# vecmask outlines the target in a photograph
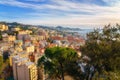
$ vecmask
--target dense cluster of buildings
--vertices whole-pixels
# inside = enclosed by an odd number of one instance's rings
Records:
[[[8,29],[8,26],[3,24],[0,24],[0,31],[2,31],[2,38],[3,38],[0,42],[0,55],[2,56],[6,56],[4,52],[7,51],[8,53],[10,64],[10,65],[12,68],[13,72],[14,80],[40,80],[38,79],[44,80],[45,78],[43,77],[44,75],[44,73],[42,69],[40,70],[37,66],[37,62],[40,57],[44,55],[44,52],[47,47],[52,47],[57,46],[64,47],[68,47],[72,48],[76,50],[79,50],[80,45],[84,45],[85,44],[85,40],[79,35],[78,34],[76,35],[64,33],[55,31],[55,30],[44,29],[40,28],[35,29],[31,27],[27,30],[20,29],[19,27],[14,27],[10,29]],[[15,33],[11,35],[6,32],[13,32]],[[33,31],[33,30],[35,30],[34,34]],[[80,56],[80,53],[79,54]],[[42,78],[41,77],[42,75]]]

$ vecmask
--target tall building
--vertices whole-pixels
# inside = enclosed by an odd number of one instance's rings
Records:
[[[33,62],[28,62],[26,63],[25,64],[25,71],[26,79],[24,80],[37,80],[37,76],[38,76],[37,72],[37,68]],[[23,79],[22,78],[22,80],[23,80]]]
[[[26,72],[25,71],[24,64],[29,61],[28,60],[27,58],[22,58],[17,61],[14,61],[16,62],[12,65],[14,66],[13,73],[14,71],[16,76],[14,76],[15,78],[13,79],[18,80],[26,80],[26,75],[25,74]],[[15,68],[15,72],[14,70]],[[29,74],[29,73],[28,72],[28,74]]]
[[[12,62],[13,66],[12,64],[13,70],[14,80],[37,80],[37,69],[36,65],[32,62],[29,61],[28,58],[22,58],[17,55],[17,56],[12,57]]]
[[[44,66],[43,65],[39,67],[38,68],[38,80],[45,80],[45,72],[44,74],[45,70],[44,72]]]

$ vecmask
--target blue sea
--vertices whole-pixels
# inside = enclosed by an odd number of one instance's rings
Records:
[[[95,29],[83,29],[79,30],[69,30],[66,32],[76,32],[80,34],[86,34],[93,31]]]
[[[86,39],[86,34],[90,32],[94,31],[94,29],[83,29],[79,30],[70,30],[66,32],[75,32],[79,34]]]

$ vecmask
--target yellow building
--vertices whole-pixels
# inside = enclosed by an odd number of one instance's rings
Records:
[[[37,76],[38,76],[37,72],[37,68],[35,64],[32,62],[28,62],[26,63],[25,64],[25,70],[26,74],[24,75],[26,75],[26,79],[24,80],[37,80]]]
[[[28,34],[31,34],[33,32],[30,30],[26,30],[27,35]]]
[[[21,46],[23,45],[23,41],[21,40],[16,40],[15,43],[16,45]]]
[[[18,31],[22,30],[18,27],[14,27],[16,28],[13,28],[10,30],[14,31]]]
[[[18,56],[19,57],[14,59],[17,59],[28,57],[29,54],[25,52],[27,51],[23,51],[21,52],[16,51],[9,56],[9,62],[11,67],[13,63],[13,57],[17,56],[16,57]],[[14,60],[14,61],[15,61],[16,60]]]
[[[15,46],[15,50],[18,52],[22,52],[23,50],[24,49],[20,46]]]
[[[0,24],[0,31],[4,31],[8,30],[8,26],[3,24]]]
[[[20,59],[20,57],[18,55],[14,56],[11,55],[9,58],[10,66],[13,66],[13,61],[16,61]]]
[[[17,34],[21,35],[26,34],[26,31],[22,30],[17,32],[19,33]]]
[[[32,44],[31,46],[26,47],[26,49],[27,53],[32,52],[34,52],[35,48]]]
[[[16,36],[8,36],[8,41],[15,41],[16,40]]]
[[[18,31],[19,36],[20,35],[27,34],[31,34],[33,32],[30,30],[22,30]]]
[[[11,59],[13,59],[13,64],[12,68],[13,66],[13,71],[14,79],[17,80],[37,80],[37,69],[36,65],[32,62],[28,61],[28,58],[22,58],[17,55],[18,56],[15,56]]]
[[[45,40],[46,37],[42,35],[31,35],[30,38],[32,40]]]
[[[18,53],[19,52],[23,51],[22,44],[23,46],[23,41],[21,40],[16,40],[15,43],[15,49]]]

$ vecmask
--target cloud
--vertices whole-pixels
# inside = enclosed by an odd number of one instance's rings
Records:
[[[0,4],[12,6],[17,7],[33,9],[34,11],[35,12],[27,13],[27,16],[24,22],[20,19],[18,19],[16,20],[24,23],[39,24],[53,24],[60,25],[58,24],[65,25],[104,25],[110,23],[119,23],[120,19],[120,7],[117,6],[120,6],[116,3],[120,3],[120,1],[118,0],[101,0],[110,5],[101,6],[103,5],[90,4],[77,2],[73,0],[48,0],[51,1],[50,3],[40,4],[22,2],[15,0],[3,0],[5,1],[0,1]],[[40,2],[44,0],[24,0],[27,1],[31,1]]]
[[[101,0],[111,6],[120,6],[120,0]]]
[[[26,1],[37,2],[42,2],[46,0],[24,0]]]
[[[32,4],[18,1],[14,0],[3,0],[5,1],[0,1],[1,4],[11,5],[12,6],[21,7],[35,9],[48,9],[52,10],[50,9],[54,10],[58,10],[69,11],[73,10],[71,11],[83,11],[90,12],[94,9],[91,9],[96,6],[94,5],[88,5],[80,3],[75,3],[68,0],[52,0],[50,1],[54,4],[43,4],[45,5],[41,4]],[[88,9],[89,6],[90,9]]]

